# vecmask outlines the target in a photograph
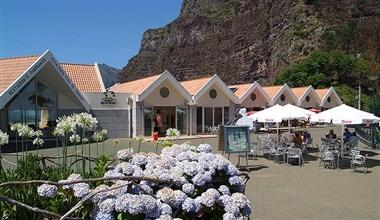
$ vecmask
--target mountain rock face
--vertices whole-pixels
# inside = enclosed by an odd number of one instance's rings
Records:
[[[374,0],[219,0],[184,0],[179,17],[164,27],[148,30],[144,33],[139,53],[131,59],[123,69],[119,78],[121,82],[133,80],[160,73],[167,69],[179,80],[193,79],[203,76],[217,74],[229,84],[251,82],[258,79],[264,84],[270,83],[277,74],[289,65],[299,61],[315,50],[332,49],[343,50],[349,53],[359,53],[380,64],[380,0]]]

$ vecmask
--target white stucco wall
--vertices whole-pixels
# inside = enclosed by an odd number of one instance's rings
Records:
[[[202,96],[197,102],[197,106],[212,107],[219,107],[230,106],[230,99],[223,93],[221,89],[219,89],[216,85],[212,85]],[[217,97],[214,99],[213,99],[209,96],[209,92],[211,89],[215,89],[217,93]]]
[[[263,94],[257,89],[257,88],[253,90],[253,92],[242,102],[241,107],[248,108],[262,107],[266,107],[268,104]],[[256,94],[256,100],[252,102],[251,95],[253,93]]]
[[[143,100],[144,106],[182,106],[186,104],[186,102],[183,96],[178,92],[174,86],[172,86],[168,80],[166,80],[160,85],[151,93]],[[167,87],[169,90],[169,96],[164,98],[160,94],[160,89],[164,87]]]
[[[280,97],[281,97],[281,94],[278,96],[277,101],[276,99],[273,105],[277,104],[281,105],[285,105],[289,103],[290,104],[296,105],[297,104],[294,100],[293,102],[293,98],[291,98],[290,92],[287,90],[283,91],[282,94],[286,95],[285,96],[285,100],[283,102]]]

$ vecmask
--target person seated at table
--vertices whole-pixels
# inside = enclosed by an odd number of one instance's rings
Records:
[[[344,134],[343,135],[343,139],[344,143],[348,142],[350,139],[352,135],[352,133],[350,132],[348,128],[345,128]]]
[[[301,148],[302,144],[303,141],[301,136],[299,132],[296,132],[294,137],[293,138],[293,142],[295,147],[300,148]]]
[[[332,129],[330,130],[329,131],[327,135],[326,133],[326,138],[336,139],[337,137],[337,136]]]
[[[303,142],[305,143],[309,143],[311,138],[311,134],[309,132],[305,131],[302,133]]]
[[[356,134],[356,132],[353,132],[351,137],[350,138],[348,142],[351,144],[356,145],[357,147],[359,139],[358,138]]]

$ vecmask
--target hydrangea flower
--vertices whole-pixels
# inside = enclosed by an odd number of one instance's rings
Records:
[[[228,187],[224,185],[220,185],[222,186],[219,186],[218,190],[220,190],[218,191],[224,195],[230,195],[230,191]]]
[[[173,189],[166,187],[164,188],[163,188],[157,191],[156,195],[161,201],[165,203],[169,203],[173,200],[174,194],[174,193]]]
[[[131,163],[135,165],[140,166],[140,167],[146,165],[147,163],[147,159],[146,155],[145,155],[142,153],[138,153],[133,155],[132,154],[132,158]]]
[[[242,182],[239,176],[232,176],[234,177],[230,177],[229,180],[229,184],[233,186],[238,186],[242,185]]]
[[[132,175],[134,171],[134,169],[133,165],[127,162],[122,162],[120,163],[115,166],[115,170],[118,172],[122,173],[126,175]]]
[[[174,190],[173,193],[174,197],[172,199],[171,204],[175,207],[181,207],[182,203],[186,200],[187,196],[185,193],[179,190]]]
[[[189,195],[193,194],[194,190],[194,185],[190,183],[185,183],[187,184],[182,185],[182,191],[188,195]]]
[[[124,161],[128,161],[128,160],[132,159],[133,152],[132,152],[128,149],[121,149],[123,150],[119,150],[117,153],[117,159]]]
[[[91,200],[95,203],[96,203],[103,200],[108,197],[109,193],[107,192],[100,192],[93,196]],[[98,186],[93,190],[94,193],[105,190],[108,190],[110,187],[106,185],[103,184]],[[112,193],[114,191],[108,191]]]
[[[201,144],[197,147],[197,151],[200,152],[208,153],[212,151],[212,146],[209,144],[208,144],[204,143],[206,144]]]
[[[124,176],[123,174],[118,172],[114,170],[110,170],[108,171],[104,174],[105,179],[106,178],[119,177],[124,177]],[[112,182],[116,182],[118,180],[112,180]]]
[[[94,216],[94,220],[113,220],[115,219],[113,213],[107,213],[99,211],[97,212],[96,212]]]
[[[187,212],[193,212],[195,210],[194,201],[192,198],[186,198],[182,205],[182,209]]]
[[[79,180],[82,180],[82,176],[81,178],[80,174],[72,174],[65,180],[60,180],[59,183],[66,183]],[[63,185],[62,188],[65,189],[69,189],[73,187],[73,184],[69,184],[67,185]]]
[[[99,211],[103,213],[110,213],[114,211],[115,205],[115,201],[117,201],[113,198],[108,198],[104,200],[100,202],[99,201],[98,208],[99,206]]]
[[[82,198],[84,197],[90,193],[90,189],[89,184],[85,183],[77,183],[72,186],[72,188],[74,192],[74,196],[78,198]]]
[[[56,194],[58,190],[57,186],[53,185],[45,184],[41,184],[43,185],[40,185],[37,189],[38,194],[43,197],[54,197]]]
[[[172,209],[171,206],[165,203],[161,203],[160,201],[159,206],[159,207],[161,215],[170,215],[171,217],[172,213]]]

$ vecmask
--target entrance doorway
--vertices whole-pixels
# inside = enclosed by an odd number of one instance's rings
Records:
[[[162,120],[163,127],[161,132],[161,136],[165,136],[166,130],[170,128],[175,128],[179,130],[181,134],[187,134],[187,119],[188,117],[187,112],[188,110],[186,106],[168,107],[150,107],[146,106],[148,107],[144,107],[143,114],[143,121],[144,125],[143,132],[145,136],[150,136],[153,134],[155,125],[155,118],[158,111],[159,110]]]

